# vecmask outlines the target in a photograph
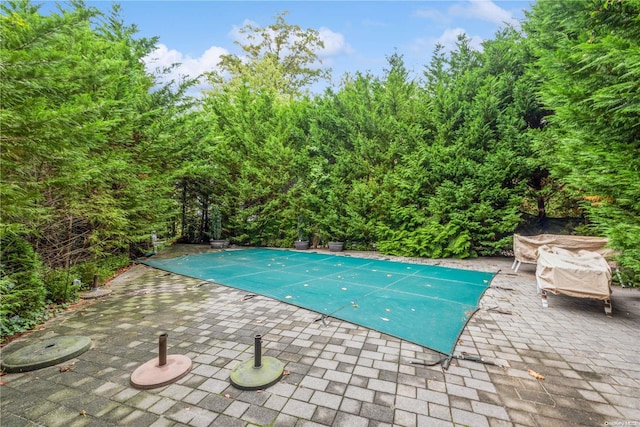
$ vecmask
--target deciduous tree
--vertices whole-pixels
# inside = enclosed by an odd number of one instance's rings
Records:
[[[241,54],[233,54],[223,55],[220,68],[231,76],[231,81],[226,83],[247,85],[256,90],[263,88],[273,89],[281,95],[298,97],[312,84],[328,77],[330,71],[322,67],[322,62],[318,55],[324,44],[318,31],[314,29],[303,29],[296,25],[287,23],[285,19],[287,12],[283,12],[275,17],[275,22],[265,27],[259,27],[253,24],[248,23],[238,30],[243,39],[235,42],[242,50]]]

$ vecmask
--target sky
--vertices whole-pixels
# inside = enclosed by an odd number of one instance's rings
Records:
[[[482,41],[493,38],[495,32],[508,23],[516,25],[524,18],[523,10],[530,8],[530,1],[466,0],[431,1],[146,1],[119,1],[124,22],[137,25],[140,37],[158,37],[157,49],[146,60],[149,69],[174,63],[183,64],[173,73],[194,77],[203,72],[215,70],[221,54],[241,54],[241,49],[233,43],[241,40],[238,29],[248,23],[262,28],[272,24],[278,14],[287,11],[286,22],[307,29],[317,29],[326,47],[318,53],[324,67],[331,67],[332,85],[337,85],[344,73],[368,72],[380,77],[387,66],[387,57],[395,52],[403,55],[406,66],[415,77],[420,76],[430,59],[436,44],[440,43],[448,50],[454,48],[457,35],[463,32],[472,40],[472,45],[480,49]],[[86,3],[108,11],[112,2],[104,1]],[[316,86],[315,91],[321,91],[322,87]]]

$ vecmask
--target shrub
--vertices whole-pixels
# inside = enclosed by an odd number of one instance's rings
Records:
[[[37,323],[43,314],[45,309],[46,290],[40,274],[41,262],[30,244],[17,234],[4,231],[0,231],[0,271],[0,333],[3,337],[27,330]]]
[[[53,304],[62,304],[77,300],[80,286],[74,283],[75,276],[71,275],[69,270],[64,269],[53,269],[43,272],[43,278],[47,292],[46,301]]]

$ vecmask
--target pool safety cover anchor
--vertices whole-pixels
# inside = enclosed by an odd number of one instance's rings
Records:
[[[501,366],[493,361],[485,359],[481,357],[469,355],[463,352],[463,353],[456,355],[453,354],[436,360],[431,362],[413,361],[409,361],[410,364],[426,366],[434,366],[438,364],[441,364],[444,370],[447,370],[449,366],[452,359],[464,360],[476,362],[488,365],[497,366]]]
[[[278,382],[282,377],[284,373],[284,364],[275,358],[261,355],[261,345],[262,335],[258,334],[254,338],[254,358],[245,361],[232,370],[230,377],[230,381],[233,386],[241,390],[260,390],[271,386]]]
[[[80,293],[79,296],[82,299],[95,299],[107,296],[111,294],[112,290],[105,287],[100,288],[98,285],[99,276],[94,273],[92,286],[90,290]]]
[[[167,355],[167,342],[168,334],[164,333],[159,336],[159,356],[147,362],[136,369],[132,374],[130,380],[133,387],[140,389],[150,389],[164,386],[174,382],[183,377],[191,370],[192,363],[189,357],[182,355]]]
[[[326,320],[329,317],[325,314],[322,314],[321,317],[318,318],[314,320],[314,322],[318,322],[318,321],[322,322],[323,326],[328,326],[328,324]]]

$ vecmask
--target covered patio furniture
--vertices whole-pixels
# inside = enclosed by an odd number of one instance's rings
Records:
[[[523,236],[518,234],[514,234],[513,249],[515,258],[512,267],[517,273],[521,263],[536,264],[537,260],[537,249],[544,245],[551,247],[559,247],[571,251],[575,251],[584,250],[596,252],[605,257],[615,254],[613,250],[606,248],[609,239],[599,237],[566,235],[543,234],[531,236]]]
[[[607,260],[598,252],[584,250],[572,251],[561,248],[544,245],[538,248],[536,273],[537,287],[542,299],[543,307],[548,307],[547,292],[575,297],[596,299],[604,301],[606,314],[610,316],[612,312],[611,301],[611,284],[612,272]]]

